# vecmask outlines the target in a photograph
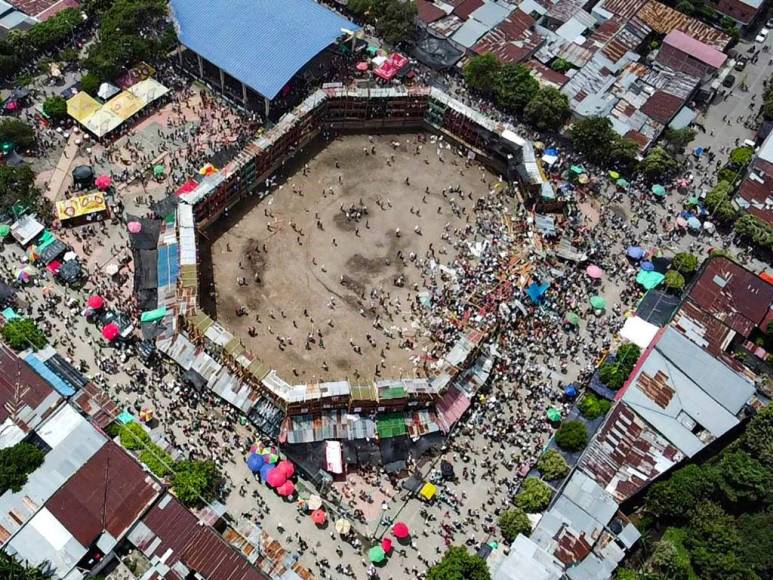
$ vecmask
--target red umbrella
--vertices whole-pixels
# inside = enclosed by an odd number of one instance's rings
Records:
[[[95,310],[101,309],[104,305],[104,300],[101,296],[97,295],[91,295],[87,301],[87,306]]]
[[[292,481],[287,481],[279,487],[277,491],[279,495],[285,497],[293,495],[295,491],[295,486]]]
[[[272,487],[277,488],[283,485],[287,480],[286,475],[280,470],[275,468],[270,471],[267,476],[266,480],[268,484]]]
[[[118,337],[120,333],[120,329],[117,324],[111,322],[102,329],[102,333],[103,337],[109,341],[113,341]]]
[[[391,551],[392,547],[392,541],[388,538],[383,538],[381,542],[381,546],[385,553],[389,553]]]
[[[110,175],[101,175],[96,178],[95,183],[96,187],[101,190],[105,190],[109,188],[112,182]]]
[[[286,478],[290,478],[294,476],[295,470],[294,465],[288,460],[281,460],[277,465],[277,469],[281,470],[285,474]]]
[[[362,62],[357,63],[356,68],[359,71],[363,72],[368,70],[368,66],[367,62],[362,61]]]
[[[311,513],[311,518],[316,525],[321,525],[325,523],[327,517],[326,512],[321,509],[317,509]]]
[[[410,533],[408,526],[402,522],[398,522],[394,524],[392,529],[394,536],[399,539],[403,539],[408,537]]]

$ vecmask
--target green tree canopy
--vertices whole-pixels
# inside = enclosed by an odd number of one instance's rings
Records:
[[[563,449],[569,451],[578,451],[587,445],[588,436],[586,427],[581,421],[577,420],[564,422],[557,432],[555,438],[556,444]]]
[[[689,517],[697,504],[713,495],[716,485],[713,470],[703,468],[695,464],[691,464],[677,470],[667,479],[658,481],[650,486],[645,497],[645,506],[647,511],[660,518],[683,519]]]
[[[60,121],[67,118],[67,103],[65,99],[58,95],[47,97],[43,104],[43,112],[54,121]]]
[[[550,487],[541,480],[535,477],[527,477],[522,484],[519,492],[516,496],[514,501],[516,506],[529,513],[535,513],[544,510],[548,505],[552,496],[552,491]]]
[[[92,73],[87,73],[81,78],[80,85],[81,90],[85,92],[94,97],[96,97],[102,82],[100,78],[96,75]]]
[[[736,524],[741,541],[739,551],[740,559],[748,564],[760,578],[773,578],[773,512],[769,511],[759,513],[745,514],[739,517]]]
[[[177,497],[188,507],[198,506],[205,502],[210,502],[218,496],[218,490],[222,477],[216,464],[212,461],[184,460],[178,462],[175,466],[175,471],[172,481],[172,487]]]
[[[41,331],[33,320],[28,318],[16,318],[6,323],[0,331],[4,340],[15,350],[25,350],[31,347],[38,349],[43,348],[48,342],[45,334]]]
[[[572,126],[569,132],[569,136],[575,149],[590,161],[600,165],[606,164],[609,160],[612,146],[619,137],[612,128],[611,122],[605,117],[597,117],[591,116],[576,121]]]
[[[645,178],[650,181],[659,181],[676,171],[679,165],[673,157],[662,147],[653,147],[639,164],[639,169]]]
[[[35,184],[35,175],[29,165],[12,166],[8,165],[0,165],[0,211],[4,212],[9,211],[12,206],[18,202],[29,207],[37,207],[41,199],[40,193]]]
[[[531,524],[527,515],[523,509],[516,507],[503,511],[499,517],[498,522],[503,538],[508,542],[512,542],[520,534],[526,536],[530,534],[532,529]]]
[[[463,71],[465,82],[469,89],[485,94],[493,93],[499,74],[501,68],[501,64],[494,54],[488,53],[481,55],[477,55],[470,58],[465,65]]]
[[[529,69],[520,64],[507,63],[501,66],[494,88],[495,99],[498,106],[502,109],[513,114],[521,114],[529,103],[539,91],[539,84],[531,75]]]
[[[688,126],[680,129],[674,129],[668,128],[664,131],[663,136],[665,140],[674,151],[681,152],[693,141],[696,135],[696,131]]]
[[[770,495],[773,490],[773,474],[757,459],[742,451],[724,452],[716,468],[718,488],[727,503],[742,507],[772,500]]]
[[[380,35],[390,44],[397,44],[408,39],[414,31],[417,12],[416,2],[412,0],[403,2],[399,0],[350,0],[347,5],[350,10],[375,26]]]
[[[655,543],[652,553],[645,564],[645,568],[649,573],[654,574],[659,578],[674,580],[688,580],[692,571],[689,560],[684,558],[675,545],[667,540],[661,540]]]
[[[36,140],[36,135],[33,127],[21,120],[14,118],[8,118],[0,121],[0,142],[4,142],[9,141],[15,144],[21,149],[28,149],[34,147]]]
[[[616,134],[610,146],[609,159],[608,164],[625,173],[633,174],[637,169],[638,165],[639,145],[631,139],[625,138],[620,138]]]
[[[773,470],[773,406],[768,405],[757,412],[748,425],[742,439],[742,445],[751,455],[757,459],[770,470]]]
[[[546,87],[540,89],[529,102],[526,107],[524,113],[526,121],[532,126],[541,131],[558,131],[570,117],[571,113],[567,97],[557,89],[552,87]]]
[[[735,222],[734,227],[735,232],[740,236],[749,240],[759,247],[768,249],[773,248],[773,228],[755,215],[749,213],[745,213]]]
[[[746,146],[741,146],[732,150],[729,157],[730,162],[734,165],[740,167],[746,167],[754,157],[754,148]]]
[[[549,449],[538,459],[536,466],[542,476],[546,480],[551,481],[565,477],[569,471],[569,467],[561,454],[553,449]]]
[[[699,264],[698,257],[693,254],[686,252],[676,253],[671,264],[671,268],[678,272],[687,275],[694,273],[697,269]]]
[[[740,580],[746,578],[754,578],[753,571],[739,559],[740,538],[732,517],[723,511],[721,507],[714,503],[706,501],[694,507],[687,532],[686,544],[691,552],[691,560],[694,568],[701,578],[730,578]]]
[[[731,200],[734,189],[732,183],[728,181],[719,181],[717,185],[707,194],[705,201],[707,207],[716,221],[723,222],[733,221],[736,217],[737,213],[731,203]]]
[[[685,280],[684,276],[680,273],[674,270],[668,270],[665,275],[664,284],[667,288],[676,292],[681,292],[684,288],[685,284]]]
[[[429,568],[426,576],[426,580],[490,580],[490,573],[484,559],[476,555],[470,554],[464,546],[450,546],[439,563]]]
[[[54,571],[51,566],[50,562],[46,561],[39,565],[32,565],[27,562],[20,561],[16,556],[8,554],[4,551],[0,551],[0,578],[11,580],[46,580],[54,577]]]
[[[17,493],[27,481],[28,475],[37,469],[44,462],[44,455],[42,451],[30,443],[22,442],[0,450],[0,495],[9,490]]]
[[[578,407],[582,415],[591,420],[607,413],[611,407],[611,403],[606,399],[599,397],[592,393],[588,392],[583,397],[581,401],[579,402]]]

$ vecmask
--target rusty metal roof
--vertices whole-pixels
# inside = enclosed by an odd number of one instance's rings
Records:
[[[673,117],[685,101],[681,98],[659,90],[652,95],[641,108],[642,112],[651,118],[663,124],[667,124]]]
[[[517,8],[503,21],[496,27],[484,35],[475,45],[473,49],[477,54],[493,53],[503,62],[520,62],[528,58],[543,41],[543,37],[532,30],[535,23],[534,19]]]
[[[697,40],[721,51],[725,49],[731,40],[730,36],[692,17],[682,13],[655,0],[650,0],[637,12],[636,17],[660,34],[667,34],[674,30],[678,30]]]
[[[607,0],[601,4],[600,7],[614,14],[624,21],[629,19],[635,15],[648,0]]]
[[[160,494],[161,487],[129,454],[113,442],[108,442],[77,471],[46,503],[46,507],[67,530],[84,546],[90,546],[104,531],[108,533],[118,541]]]

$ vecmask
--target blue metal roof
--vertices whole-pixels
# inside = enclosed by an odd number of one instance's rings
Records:
[[[340,15],[312,0],[171,0],[172,11],[177,24],[178,37],[181,43],[264,96],[273,99],[299,70],[340,36],[343,28],[355,32],[359,27]]]
[[[35,371],[39,375],[49,383],[57,392],[63,396],[68,397],[75,393],[75,389],[61,378],[45,365],[45,363],[39,359],[33,354],[28,354],[24,359]]]

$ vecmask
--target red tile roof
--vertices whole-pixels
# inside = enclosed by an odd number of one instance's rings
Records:
[[[141,521],[154,534],[154,538],[149,540],[148,545],[138,546],[151,558],[155,556],[161,557],[168,553],[165,563],[172,568],[176,562],[181,562],[188,568],[197,572],[209,580],[267,580],[265,576],[247,562],[243,557],[227,544],[223,538],[210,527],[199,524],[197,517],[171,496],[167,496],[157,503]],[[180,578],[171,570],[165,577],[169,578]]]
[[[47,508],[82,545],[89,546],[105,531],[118,540],[122,538],[132,524],[139,519],[161,492],[160,485],[125,451],[113,442],[108,442],[66,482],[46,504]]]
[[[649,144],[650,140],[648,137],[640,132],[634,130],[630,130],[623,136],[638,144],[640,149],[643,149]]]
[[[464,20],[468,19],[471,13],[483,6],[484,2],[483,0],[465,0],[455,7],[453,13]]]
[[[39,18],[42,20],[49,17],[64,8],[79,5],[71,0],[66,0],[63,2],[60,0],[8,0],[9,3],[24,13],[31,16],[38,16],[45,12],[45,17]],[[61,8],[55,5],[62,4]],[[59,8],[58,10],[54,8]]]
[[[642,113],[655,120],[663,124],[668,124],[685,101],[681,98],[662,91],[656,91],[645,103],[640,109]]]
[[[720,68],[727,59],[727,55],[712,47],[678,30],[673,30],[668,33],[663,41],[664,44],[671,46],[716,69]]]
[[[428,0],[417,0],[417,6],[418,18],[420,21],[428,24],[446,16],[445,12],[434,4]]]

